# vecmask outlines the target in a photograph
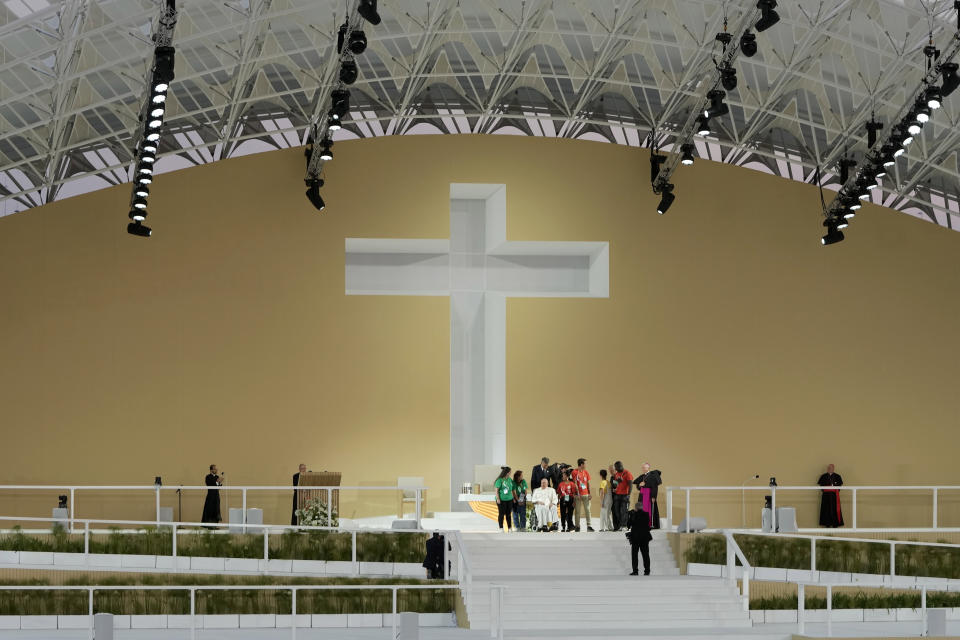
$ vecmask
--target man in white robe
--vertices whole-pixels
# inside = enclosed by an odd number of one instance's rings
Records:
[[[558,499],[555,488],[550,487],[547,478],[542,478],[540,487],[535,489],[532,496],[538,523],[541,531],[547,531],[558,519],[557,511]]]

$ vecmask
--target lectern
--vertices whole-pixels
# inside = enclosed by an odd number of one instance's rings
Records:
[[[326,506],[328,515],[331,519],[334,515],[339,516],[339,490],[319,487],[335,487],[340,485],[342,472],[314,472],[310,471],[299,474],[299,487],[318,487],[314,489],[300,489],[298,504],[302,508],[311,500],[316,499]]]

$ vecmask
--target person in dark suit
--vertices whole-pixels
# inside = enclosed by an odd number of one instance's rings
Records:
[[[634,509],[629,512],[628,522],[630,529],[626,534],[631,546],[632,576],[639,575],[638,568],[638,552],[642,555],[644,570],[644,575],[650,575],[650,569],[649,542],[653,539],[650,531],[649,514],[642,509],[642,503],[638,501]]]
[[[541,485],[541,479],[547,478],[549,484],[552,479],[550,472],[549,459],[548,457],[543,457],[540,464],[535,466],[532,471],[530,488],[539,488]]]
[[[422,566],[427,569],[427,577],[430,579],[443,579],[444,537],[439,534],[439,532],[434,532],[432,537],[426,541],[426,556]]]
[[[293,502],[291,522],[291,526],[296,526],[298,523],[296,512],[299,507],[299,495],[301,492],[295,489],[293,493]],[[305,464],[301,463],[299,466],[299,471],[292,476],[292,483],[294,487],[299,486],[299,482],[300,474],[307,472],[307,468]]]
[[[205,499],[202,513],[201,522],[206,523],[219,523],[222,521],[220,505],[220,489],[208,489],[207,495]],[[209,472],[205,478],[205,485],[209,487],[220,487],[222,484],[222,477],[218,472],[217,466],[213,463],[209,468]]]

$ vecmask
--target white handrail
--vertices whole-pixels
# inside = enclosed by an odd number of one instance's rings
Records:
[[[749,611],[750,587],[750,571],[751,565],[735,540],[731,531],[725,531],[724,535],[726,542],[726,554],[727,576],[728,581],[736,584],[736,559],[739,559],[743,567],[742,588],[742,606],[744,611]]]
[[[362,531],[325,526],[246,524],[247,529],[263,529],[264,542],[263,547],[264,551],[263,560],[269,560],[269,534],[281,531],[285,533],[289,531],[302,532],[316,531],[331,532],[351,536],[351,559],[355,572],[359,574],[359,564],[357,560],[357,533],[388,534],[402,534],[407,533],[430,534],[437,530],[409,529],[374,529]],[[198,531],[199,528],[217,528],[216,534],[222,534],[221,529],[240,526],[239,524],[221,523],[197,523],[163,522],[160,526],[171,529],[172,540],[171,557],[178,557],[178,539],[182,534],[181,529],[195,534],[214,533],[211,531]],[[157,523],[150,521],[135,521],[88,519],[78,519],[74,521],[83,525],[84,545],[83,556],[89,556],[90,534],[112,533],[112,530],[97,530],[89,528],[91,524],[118,524],[145,527],[154,527]],[[28,518],[13,516],[0,516],[0,521],[30,521],[58,523],[63,521],[53,518]],[[451,532],[440,532],[446,536]],[[180,567],[175,567],[173,571],[178,571]]]
[[[772,529],[777,530],[776,515],[777,491],[820,491],[827,489],[850,492],[852,500],[852,524],[848,529],[858,530],[858,491],[931,491],[932,497],[932,530],[944,530],[939,527],[939,495],[941,491],[960,491],[960,486],[954,485],[848,485],[833,487],[813,485],[710,486],[702,485],[700,486],[666,486],[667,502],[667,518],[670,523],[674,522],[673,513],[673,491],[682,491],[685,495],[685,519],[688,524],[691,516],[690,500],[692,491],[763,491],[771,493],[772,505]]]
[[[265,485],[156,485],[57,485],[0,485],[0,491],[69,491],[69,519],[72,523],[75,519],[76,491],[153,491],[157,523],[162,522],[160,515],[160,492],[165,491],[200,490],[215,491],[241,491],[242,525],[247,525],[247,491],[326,491],[327,505],[332,503],[333,491],[415,491],[415,522],[419,529],[421,519],[423,494],[429,487],[369,486],[355,486],[325,485],[319,486]]]
[[[0,591],[76,591],[80,590],[88,592],[89,638],[93,640],[93,599],[95,591],[190,591],[191,640],[196,638],[196,624],[195,599],[197,591],[229,591],[233,590],[256,591],[290,591],[292,596],[291,613],[291,638],[296,639],[296,595],[298,591],[319,590],[390,590],[392,594],[392,637],[397,638],[397,592],[402,589],[411,590],[438,589],[457,589],[459,585],[442,584],[430,585],[414,585],[406,584],[384,585],[377,584],[363,585],[299,585],[295,586],[279,585],[147,585],[87,586],[41,585],[0,585]]]
[[[805,631],[805,623],[803,614],[805,610],[805,586],[826,587],[827,621],[827,637],[832,637],[832,597],[834,588],[866,588],[907,590],[921,590],[921,629],[920,636],[926,636],[928,631],[927,604],[927,596],[928,590],[937,591],[946,591],[946,589],[931,588],[927,585],[892,585],[885,583],[823,583],[800,581],[787,581],[793,584],[797,584],[798,609],[797,610],[798,634],[803,635]]]
[[[933,542],[886,540],[863,538],[782,533],[758,532],[751,530],[723,530],[728,546],[727,564],[729,568],[730,556],[730,542],[732,541],[737,551],[742,551],[732,536],[737,535],[764,537],[774,537],[782,539],[806,539],[810,541],[811,551],[810,556],[811,560],[810,571],[817,571],[816,564],[816,542],[830,542],[835,541],[889,545],[889,574],[891,578],[897,577],[896,568],[896,548],[910,546],[933,547],[953,549],[960,549],[960,544]],[[899,576],[903,577],[917,577],[915,576]]]

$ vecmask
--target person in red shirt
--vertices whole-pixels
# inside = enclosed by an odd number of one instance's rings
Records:
[[[615,472],[611,481],[613,488],[613,519],[614,531],[619,531],[622,527],[626,527],[628,522],[628,516],[629,498],[633,480],[632,474],[624,468],[621,461],[615,461],[614,466]]]
[[[586,459],[580,457],[577,462],[577,467],[572,473],[572,479],[577,489],[576,502],[576,522],[575,531],[579,532],[581,529],[581,513],[585,514],[587,531],[592,532],[590,509],[591,500],[590,479],[590,475],[585,466]]]
[[[559,502],[561,523],[563,532],[573,531],[573,517],[575,498],[577,491],[576,486],[571,480],[571,472],[568,470],[564,472],[563,481],[558,485],[557,490]]]

